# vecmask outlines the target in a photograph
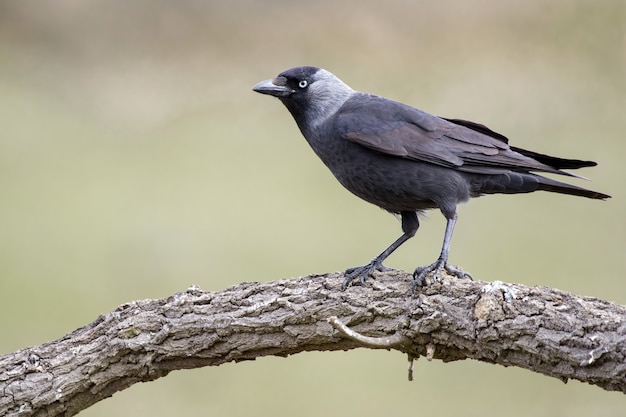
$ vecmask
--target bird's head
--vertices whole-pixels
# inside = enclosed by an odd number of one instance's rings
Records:
[[[356,92],[330,72],[320,68],[309,66],[303,66],[286,70],[274,78],[260,82],[253,87],[253,91],[279,98],[291,113],[302,129],[302,123],[317,125],[332,115]]]

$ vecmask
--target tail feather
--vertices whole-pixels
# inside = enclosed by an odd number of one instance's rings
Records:
[[[605,200],[612,197],[609,195],[558,181],[537,175],[538,180],[538,190],[541,190],[558,193],[585,197],[587,198]]]
[[[497,175],[486,175],[476,176],[471,180],[472,186],[472,195],[475,196],[486,194],[508,194],[527,193],[541,190],[551,192],[571,195],[603,200],[610,198],[610,196],[602,193],[569,184],[531,173],[522,173],[510,171],[508,173]]]

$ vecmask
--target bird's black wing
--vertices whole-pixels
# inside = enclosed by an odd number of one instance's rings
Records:
[[[525,155],[509,147],[506,138],[482,125],[471,122],[444,119],[392,100],[369,94],[358,94],[349,99],[336,114],[335,127],[341,137],[376,151],[389,155],[432,163],[465,172],[485,174],[499,174],[510,170],[527,172],[538,171],[572,175],[534,159],[531,155]]]

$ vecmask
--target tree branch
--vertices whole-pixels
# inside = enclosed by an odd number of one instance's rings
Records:
[[[305,351],[346,350],[361,347],[396,349],[409,355],[409,362],[420,356],[448,361],[468,359],[524,368],[563,380],[575,379],[610,390],[626,392],[626,307],[605,301],[548,288],[447,278],[412,293],[410,274],[400,271],[381,274],[365,286],[339,291],[342,274],[326,274],[262,283],[245,283],[217,292],[206,292],[194,287],[164,299],[130,302],[57,340],[0,357],[0,415],[41,416],[70,416],[135,383],[149,381],[166,375],[173,370],[219,365],[227,362],[249,360],[268,355],[286,356]]]

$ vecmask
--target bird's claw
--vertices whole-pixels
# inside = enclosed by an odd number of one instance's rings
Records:
[[[473,281],[473,277],[470,273],[463,270],[459,268],[446,264],[445,263],[444,267],[449,275],[452,275],[462,279],[463,278],[467,278],[472,281]]]
[[[372,276],[375,271],[385,272],[392,271],[395,269],[385,266],[379,261],[374,260],[366,265],[350,268],[345,271],[344,274],[345,277],[341,285],[341,289],[344,290],[348,287],[353,280],[358,278],[361,285],[365,285],[365,281],[368,276]]]
[[[447,264],[446,260],[439,259],[432,264],[422,267],[417,267],[414,272],[413,275],[414,280],[412,286],[412,292],[415,292],[416,288],[426,285],[426,278],[430,273],[434,271],[432,278],[433,283],[439,281],[439,275],[443,268],[448,274],[460,278],[468,278],[473,281],[473,278],[471,274],[460,269]]]

